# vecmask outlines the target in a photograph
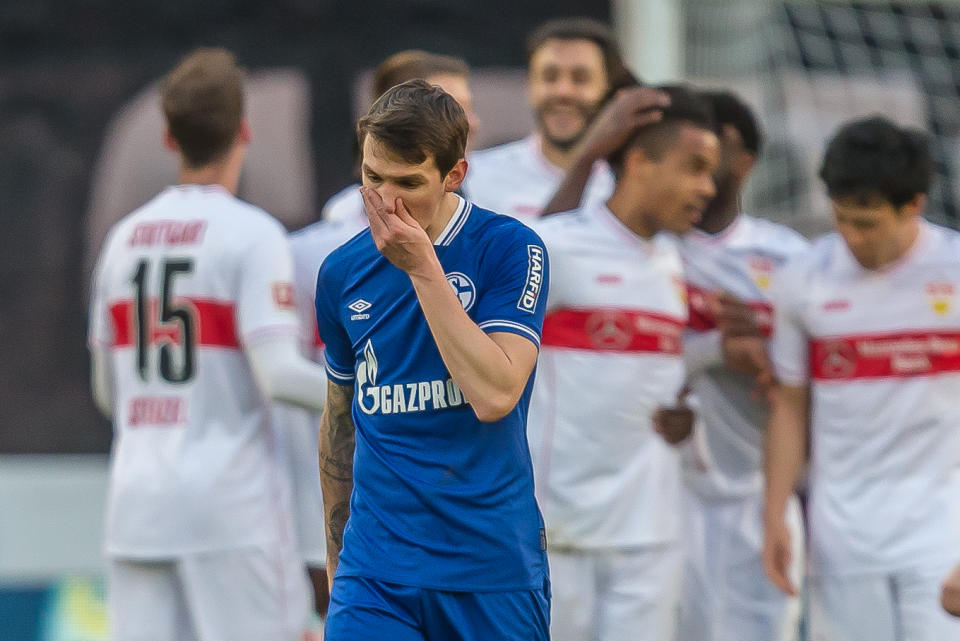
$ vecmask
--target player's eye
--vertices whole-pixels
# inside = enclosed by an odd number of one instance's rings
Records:
[[[559,78],[559,70],[555,68],[551,67],[544,70],[541,75],[543,81],[551,83],[556,82]]]
[[[381,178],[378,175],[367,172],[366,176],[369,181],[372,182],[378,182],[376,183],[382,182]]]
[[[588,70],[582,69],[574,69],[571,74],[571,78],[575,84],[589,84],[591,80],[591,76]]]

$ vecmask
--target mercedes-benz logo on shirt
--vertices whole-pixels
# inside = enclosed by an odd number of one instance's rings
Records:
[[[465,311],[469,311],[472,307],[475,301],[476,295],[476,290],[474,284],[470,278],[461,272],[452,272],[445,275],[447,280],[456,295],[460,301]]]
[[[602,349],[622,349],[629,345],[632,337],[632,330],[630,320],[626,315],[612,311],[604,311],[593,314],[588,318],[585,329],[595,347]]]
[[[839,341],[831,341],[824,345],[821,355],[822,361],[822,369],[825,376],[829,378],[844,378],[852,375],[856,367],[856,355],[852,347]]]

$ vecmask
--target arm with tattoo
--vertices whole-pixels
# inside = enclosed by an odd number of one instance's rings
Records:
[[[355,444],[355,428],[351,413],[354,390],[352,385],[342,385],[329,381],[327,401],[321,418],[319,438],[319,469],[327,534],[327,567],[328,583],[332,584],[343,542],[343,533],[349,513],[349,503],[353,485],[353,460]]]

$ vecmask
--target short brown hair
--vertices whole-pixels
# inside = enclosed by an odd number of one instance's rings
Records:
[[[171,135],[177,143],[187,165],[191,167],[200,167],[219,159],[229,150],[240,128],[244,105],[243,72],[237,65],[235,56],[229,51],[219,48],[200,48],[188,55],[163,79],[161,91],[162,106]]]
[[[424,79],[432,75],[444,73],[465,76],[469,75],[469,67],[463,59],[452,56],[432,53],[421,50],[404,50],[390,56],[378,65],[374,72],[373,81],[373,94],[375,99],[392,87],[412,79]]]
[[[392,153],[411,164],[422,164],[431,154],[442,176],[446,175],[464,155],[469,128],[463,109],[449,94],[421,79],[406,81],[388,90],[373,104],[366,116],[360,119],[357,126],[358,141],[362,153],[365,138],[370,135]]]
[[[526,44],[527,62],[528,66],[536,52],[549,40],[586,40],[594,43],[601,49],[608,82],[611,88],[616,89],[636,83],[624,62],[614,33],[609,26],[597,20],[584,17],[569,17],[549,20],[541,25],[529,35]]]

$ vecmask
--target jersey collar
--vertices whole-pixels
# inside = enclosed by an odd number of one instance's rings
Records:
[[[184,193],[196,192],[203,193],[218,193],[229,196],[234,196],[225,187],[219,184],[180,183],[168,186],[168,190]]]
[[[641,237],[628,227],[615,215],[611,211],[604,202],[598,202],[590,209],[592,217],[600,223],[600,225],[616,238],[631,245],[635,246],[646,251],[650,251],[653,238],[649,239]]]
[[[472,208],[472,204],[468,202],[460,196],[455,194],[459,201],[457,208],[444,229],[439,235],[434,242],[434,246],[448,246],[463,228]]]

